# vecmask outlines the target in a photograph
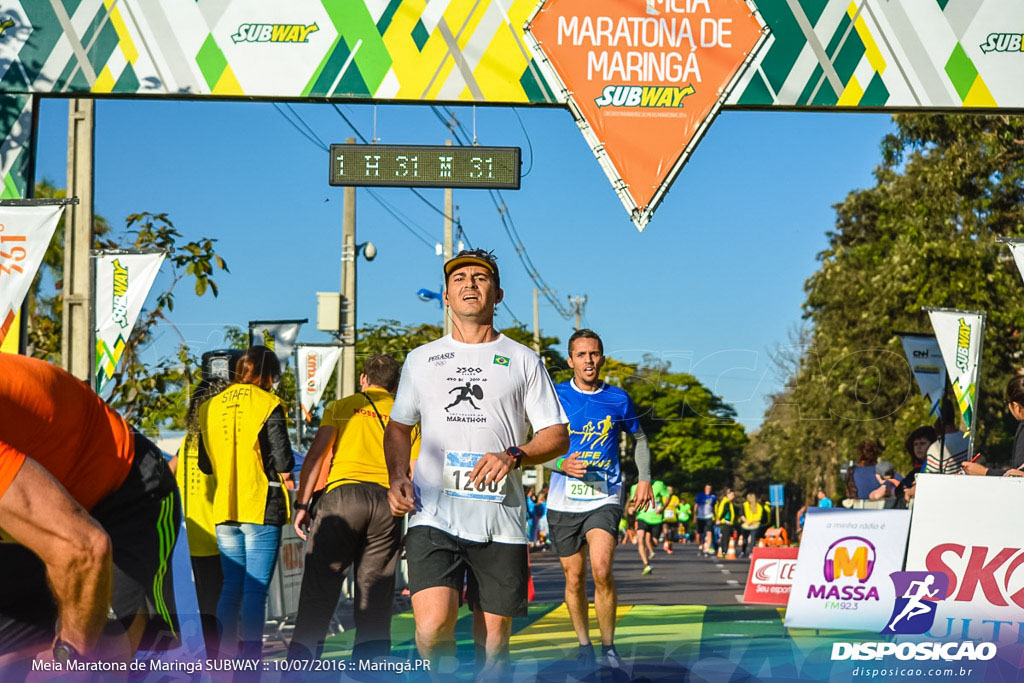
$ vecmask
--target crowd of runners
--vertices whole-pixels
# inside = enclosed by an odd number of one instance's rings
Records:
[[[601,381],[604,345],[593,330],[577,330],[567,342],[572,379],[555,386],[539,354],[496,331],[493,312],[503,296],[498,265],[490,251],[463,251],[444,264],[445,300],[453,321],[453,333],[412,350],[402,365],[388,355],[373,356],[364,362],[360,392],[329,404],[300,472],[293,511],[286,488],[293,462],[282,402],[270,390],[281,374],[276,357],[264,347],[252,347],[238,360],[231,380],[205,381],[194,393],[188,412],[189,432],[170,467],[156,448],[77,379],[47,363],[18,356],[0,355],[0,531],[0,565],[9,579],[0,584],[0,666],[42,656],[63,659],[130,658],[137,649],[172,645],[179,637],[168,562],[183,504],[197,595],[208,647],[216,657],[259,657],[269,581],[286,523],[308,542],[298,610],[288,658],[320,658],[346,573],[354,571],[355,658],[368,659],[388,655],[396,567],[404,547],[418,653],[433,663],[455,655],[455,626],[461,603],[471,607],[479,676],[500,676],[507,671],[512,618],[526,615],[529,541],[522,469],[543,464],[551,471],[545,503],[548,538],[565,574],[565,602],[580,645],[575,659],[581,668],[623,666],[614,641],[617,598],[612,559],[623,531],[634,537],[647,574],[656,542],[669,553],[673,543],[706,534],[706,496],[691,504],[651,476],[651,450],[629,393]],[[638,480],[627,493],[620,461],[620,438],[630,436]],[[595,583],[594,609],[601,640],[599,651],[591,641],[587,576]],[[719,515],[721,534],[733,533]],[[718,507],[730,509],[731,491]]]

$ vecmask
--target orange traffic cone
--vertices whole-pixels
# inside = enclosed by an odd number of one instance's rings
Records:
[[[736,560],[737,558],[736,554],[735,539],[730,536],[728,548],[724,559],[731,560]]]
[[[530,568],[529,555],[527,555],[528,561],[528,577],[527,598],[529,603],[535,600],[536,595],[534,583],[532,576],[532,571]]]

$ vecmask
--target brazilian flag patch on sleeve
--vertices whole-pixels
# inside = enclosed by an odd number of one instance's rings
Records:
[[[493,364],[503,366],[508,366],[511,360],[507,357],[498,355],[495,355],[493,359]]]

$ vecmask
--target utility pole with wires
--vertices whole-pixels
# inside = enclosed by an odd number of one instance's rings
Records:
[[[446,264],[453,256],[453,192],[451,187],[444,187],[443,246],[443,260]],[[451,334],[453,330],[453,324],[450,312],[446,306],[444,310],[444,334],[447,335]],[[452,140],[449,139],[445,141],[445,146],[452,146]],[[444,288],[447,289],[447,282],[444,282]]]
[[[587,295],[579,296],[569,296],[568,298],[569,303],[573,310],[575,317],[575,330],[581,329],[581,319],[583,311],[587,302]]]

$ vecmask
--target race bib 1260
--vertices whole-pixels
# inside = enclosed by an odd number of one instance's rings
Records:
[[[566,483],[568,499],[578,501],[591,501],[601,499],[608,496],[608,485],[603,473],[595,472],[587,472],[582,480],[570,479]]]
[[[483,454],[446,451],[444,463],[442,483],[445,495],[455,497],[494,502],[502,502],[505,498],[507,477],[492,482],[486,486],[473,484],[469,476]]]

